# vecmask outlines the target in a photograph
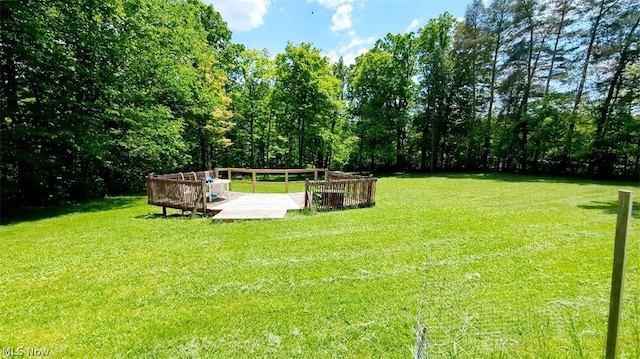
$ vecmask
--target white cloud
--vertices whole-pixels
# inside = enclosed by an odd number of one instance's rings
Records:
[[[405,30],[405,31],[409,32],[414,30],[418,28],[419,24],[419,20],[417,19],[413,19],[410,24]]]
[[[367,52],[369,50],[366,48],[362,47],[357,50],[357,52],[349,52],[344,55],[343,56],[343,62],[348,66],[355,63],[356,58],[361,55]]]
[[[270,4],[270,0],[204,0],[205,3],[212,4],[217,11],[221,14],[223,18],[227,23],[230,29],[234,31],[248,31],[262,25],[264,21],[264,17]]]
[[[340,53],[345,53],[349,50],[355,47],[365,44],[371,44],[375,42],[375,37],[370,37],[366,39],[362,39],[356,36],[354,31],[352,35],[352,39],[349,44],[342,46],[339,50]]]
[[[351,15],[353,8],[351,4],[354,0],[308,0],[311,2],[316,2],[324,7],[335,11],[332,17],[332,23],[331,30],[335,32],[342,30],[346,30],[350,29],[352,24],[351,19]]]
[[[335,14],[332,17],[332,23],[331,30],[335,32],[341,30],[345,30],[351,28],[352,23],[351,22],[351,12],[353,8],[350,4],[343,4],[338,7]]]
[[[329,62],[332,63],[336,63],[339,59],[340,56],[337,54],[336,50],[332,50],[325,54],[323,54],[323,55],[329,58]]]
[[[339,7],[341,5],[350,3],[354,0],[316,0],[316,2],[325,7],[331,9],[335,9]]]
[[[457,16],[456,21],[462,23],[464,22],[464,18],[462,17],[458,17]]]
[[[367,52],[368,48],[365,46],[375,43],[376,39],[375,37],[369,37],[365,39],[361,39],[356,35],[355,31],[348,31],[351,38],[349,43],[340,47],[339,49],[333,49],[324,55],[328,57],[330,62],[333,63],[337,62],[340,57],[342,57],[344,62],[347,66],[355,63],[356,57]]]
[[[358,37],[356,31],[352,29],[351,17],[353,9],[353,0],[308,0],[311,2],[315,2],[327,8],[336,11],[332,17],[332,22],[331,31],[336,32],[342,30],[348,30],[343,33],[349,42],[347,43],[342,42],[341,47],[332,49],[323,55],[328,57],[331,63],[336,63],[341,56],[346,65],[354,64],[356,57],[368,51],[367,45],[372,45],[376,40],[375,36],[362,39]],[[364,6],[364,2],[361,2],[361,6]]]

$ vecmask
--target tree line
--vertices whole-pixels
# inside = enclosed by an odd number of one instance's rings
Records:
[[[226,92],[228,64],[232,62],[234,45],[230,43],[231,33],[217,11],[196,0],[179,1],[151,0],[68,1],[64,0],[33,1],[7,0],[0,4],[2,23],[0,35],[2,75],[1,120],[2,139],[0,148],[2,179],[2,207],[23,203],[32,204],[69,199],[82,199],[142,189],[141,181],[147,174],[201,167],[199,160],[225,141],[224,135],[231,125],[230,98]]]
[[[283,52],[274,55],[231,42],[231,32],[216,9],[197,0],[20,1],[8,0],[1,3],[0,57],[2,82],[1,161],[2,206],[84,198],[141,190],[145,174],[208,169],[215,167],[301,167],[312,166],[365,171],[466,171],[489,170],[637,178],[640,174],[640,4],[631,0],[494,0],[487,6],[480,0],[472,1],[461,22],[445,12],[415,32],[387,35],[349,66],[341,59],[332,64],[312,43],[288,44]]]
[[[449,170],[493,170],[564,174],[587,174],[602,177],[640,178],[640,97],[638,91],[639,78],[640,3],[626,0],[605,1],[599,0],[494,0],[486,8],[481,0],[475,0],[467,8],[463,22],[457,21],[446,13],[430,21],[416,33],[389,35],[378,41],[372,50],[358,58],[351,72],[348,94],[359,145],[355,164],[369,160],[368,168],[374,171],[377,167],[436,171]]]

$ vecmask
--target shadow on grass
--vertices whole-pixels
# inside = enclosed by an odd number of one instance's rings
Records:
[[[135,216],[134,218],[139,219],[163,220],[185,219],[196,218],[203,218],[204,216],[200,213],[199,213],[192,217],[190,212],[185,212],[184,214],[178,213],[170,213],[165,216],[161,213],[150,213],[142,215]]]
[[[588,204],[578,205],[579,208],[593,210],[598,210],[603,212],[607,214],[614,214],[614,215],[618,213],[618,201],[593,201]],[[640,219],[640,203],[633,203],[632,214],[632,218]]]
[[[519,182],[561,183],[566,183],[584,185],[594,184],[603,185],[611,185],[636,187],[640,186],[640,182],[607,180],[600,180],[587,178],[541,175],[516,174],[508,173],[494,173],[490,172],[488,173],[416,173],[394,174],[383,174],[376,176],[380,178],[388,177],[414,179],[425,178],[471,179],[486,180],[518,183]]]
[[[73,203],[61,204],[44,207],[39,207],[23,208],[15,210],[11,213],[2,216],[0,220],[0,225],[10,225],[24,222],[35,221],[43,219],[53,218],[58,216],[75,213],[97,212],[125,208],[133,206],[140,198],[136,196],[117,196],[84,203]]]

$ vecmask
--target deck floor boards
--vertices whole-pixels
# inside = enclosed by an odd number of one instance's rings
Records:
[[[213,216],[214,219],[228,220],[239,219],[263,219],[284,218],[288,210],[301,210],[304,206],[304,193],[284,193],[280,194],[268,193],[245,193],[231,192],[229,198],[215,201],[207,204],[208,211],[219,212]]]

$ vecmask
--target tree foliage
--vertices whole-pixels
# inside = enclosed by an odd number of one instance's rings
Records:
[[[325,159],[330,156],[332,139],[327,131],[337,113],[340,106],[338,97],[341,90],[341,83],[334,74],[327,58],[320,55],[320,50],[312,47],[310,43],[303,43],[297,46],[289,43],[282,54],[276,55],[276,82],[274,90],[273,104],[276,108],[277,124],[280,133],[284,134],[286,139],[285,163],[303,167],[315,164],[320,167],[326,164]]]
[[[147,173],[169,171],[199,163],[198,155],[203,143],[220,141],[228,125],[228,98],[225,92],[226,73],[220,67],[218,54],[230,35],[217,11],[198,2],[171,2],[163,0],[127,0],[101,2],[83,0],[75,2],[57,1],[36,2],[2,1],[2,30],[1,34],[2,64],[2,203],[37,203],[68,198],[80,199],[142,188],[142,180]]]

